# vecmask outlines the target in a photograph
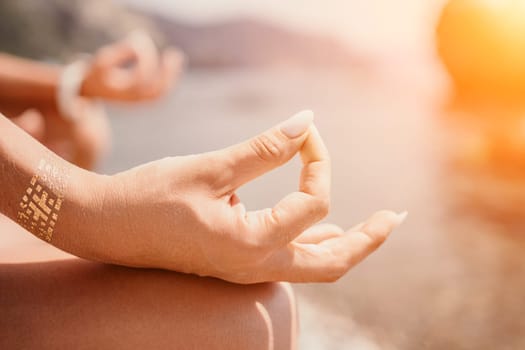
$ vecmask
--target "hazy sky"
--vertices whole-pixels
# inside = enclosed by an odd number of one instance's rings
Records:
[[[307,30],[322,31],[336,35],[348,41],[353,45],[365,50],[376,51],[409,50],[430,46],[437,10],[444,0],[282,0],[249,1],[245,0],[117,0],[117,1],[159,11],[192,21],[203,21],[216,20],[244,15],[267,18],[274,20],[286,25]]]

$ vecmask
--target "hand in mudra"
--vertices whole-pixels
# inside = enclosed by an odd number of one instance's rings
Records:
[[[88,69],[81,90],[81,94],[88,97],[96,97],[109,100],[126,101],[141,101],[159,98],[167,92],[181,74],[184,63],[184,57],[181,51],[170,48],[160,53],[150,38],[142,32],[135,32],[124,40],[105,46],[98,50],[89,62]]]
[[[212,276],[238,283],[253,283],[267,281],[315,282],[336,280],[379,246],[393,229],[403,220],[403,216],[387,211],[377,213],[365,222],[346,232],[334,225],[325,224],[312,227],[326,216],[329,210],[330,182],[330,159],[326,148],[312,120],[312,112],[302,112],[283,123],[246,142],[213,152],[190,156],[167,158],[140,166],[102,180],[99,187],[104,194],[98,205],[85,213],[93,226],[80,228],[85,250],[71,246],[65,248],[78,255],[102,261],[138,267],[154,267],[207,276]],[[298,191],[289,194],[270,209],[247,211],[235,193],[240,186],[290,160],[299,151],[303,164]]]

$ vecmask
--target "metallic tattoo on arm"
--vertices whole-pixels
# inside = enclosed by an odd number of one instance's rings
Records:
[[[59,217],[59,213],[64,201],[65,187],[69,176],[66,170],[58,165],[53,163],[50,159],[41,159],[36,173],[31,179],[29,185],[21,199],[17,215],[17,220],[20,225],[33,234],[50,243]]]

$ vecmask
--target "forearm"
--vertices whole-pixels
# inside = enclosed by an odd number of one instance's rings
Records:
[[[2,101],[0,98],[0,111],[5,117],[10,118],[16,118],[29,109],[35,109],[39,111],[45,118],[49,115],[59,115],[60,113],[55,101],[24,101],[20,100]]]
[[[94,175],[72,165],[51,152],[0,114],[0,211],[38,237],[60,247],[67,246],[82,219],[80,215],[88,203],[88,183]],[[56,236],[57,231],[60,235]]]
[[[0,116],[0,211],[11,218],[15,220],[18,210],[18,205],[41,159],[50,153],[41,145],[20,129],[10,122],[4,116]]]
[[[61,69],[59,66],[32,61],[5,54],[0,53],[0,103],[4,102],[25,101],[53,101],[55,97]]]

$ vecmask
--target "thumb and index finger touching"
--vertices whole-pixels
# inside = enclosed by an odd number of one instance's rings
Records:
[[[346,231],[334,225],[322,225],[311,227],[327,215],[329,208],[331,177],[330,158],[326,147],[317,129],[313,123],[313,112],[305,111],[297,114],[283,123],[245,142],[219,151],[219,161],[225,165],[222,169],[221,176],[226,193],[233,193],[238,187],[286,162],[299,152],[303,163],[298,191],[291,193],[278,202],[273,208],[246,213],[242,211],[245,221],[249,228],[249,234],[253,234],[250,241],[255,241],[261,247],[269,249],[274,252],[266,262],[265,280],[283,280],[300,282],[317,281],[333,281],[345,274],[347,270],[373,252],[383,242],[393,229],[404,221],[407,213],[397,214],[391,211],[379,211],[364,222]]]
[[[117,88],[131,88],[138,81],[148,81],[151,79],[167,79],[167,84],[171,81],[177,69],[181,69],[184,59],[183,53],[176,49],[168,49],[161,55],[153,40],[145,33],[141,31],[135,31],[123,40],[106,46],[100,49],[96,56],[95,60],[97,69],[105,72],[106,80]],[[123,65],[134,61],[133,69],[124,68]]]
[[[225,165],[221,175],[223,188],[225,193],[232,193],[242,185],[287,162],[296,154],[300,153],[303,165],[298,190],[289,194],[279,201],[273,208],[246,213],[245,217],[249,225],[259,237],[263,243],[273,246],[285,246],[313,225],[325,217],[328,213],[330,203],[331,167],[329,153],[317,129],[313,123],[314,113],[308,110],[298,113],[279,125],[247,141],[219,151],[221,162]],[[394,214],[390,212],[386,216],[388,220],[393,222],[397,220]]]
[[[233,191],[250,181],[280,166],[290,160],[301,148],[307,138],[309,129],[312,125],[314,116],[312,111],[304,111],[296,114],[284,122],[246,141],[229,147],[219,151],[219,156],[220,160],[224,165],[226,172],[222,184],[227,191]]]
[[[225,162],[225,170],[222,175],[223,186],[227,192],[232,192],[244,184],[287,162],[296,154],[300,152],[303,165],[298,191],[291,193],[278,202],[271,210],[263,210],[246,213],[247,224],[265,245],[280,246],[285,245],[307,228],[319,221],[327,214],[329,205],[331,168],[328,151],[317,129],[313,123],[314,113],[310,111],[304,111],[297,114],[275,127],[247,141],[227,148],[219,152],[221,160]]]

